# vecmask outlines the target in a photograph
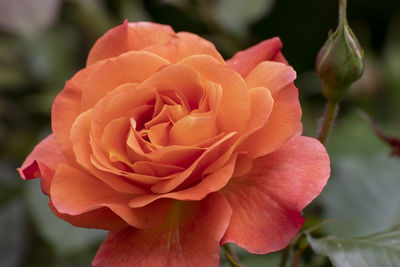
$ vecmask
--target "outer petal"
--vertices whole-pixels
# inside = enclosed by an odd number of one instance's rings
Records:
[[[196,55],[210,55],[221,63],[226,64],[223,58],[218,52],[213,44],[197,35],[189,33],[183,32],[179,32],[176,36],[166,43],[158,44],[144,48],[145,51],[149,51],[158,55],[168,60],[172,63],[175,63],[189,56]]]
[[[154,44],[164,43],[176,36],[175,33],[170,26],[147,22],[128,23],[126,21],[121,25],[110,30],[101,37],[94,45],[89,54],[87,61],[88,66],[100,60],[118,56],[126,52],[134,50],[139,50]]]
[[[278,62],[268,61],[264,61],[256,66],[247,76],[245,80],[249,88],[258,87],[262,86],[268,88],[271,92],[272,96],[274,97],[284,88],[293,83],[296,78],[296,73],[292,67]]]
[[[232,58],[227,61],[229,67],[238,72],[242,77],[246,77],[248,73],[262,61],[273,61],[273,60],[281,62],[286,63],[286,61],[280,51],[282,47],[282,43],[278,36],[270,39],[263,41],[258,44],[247,49],[236,53]]]
[[[54,214],[58,217],[70,223],[75,226],[80,227],[102,229],[106,230],[110,230],[123,229],[129,225],[117,215],[108,208],[101,208],[97,209],[78,215],[72,215],[61,213],[60,214],[50,201],[49,206]]]
[[[296,74],[292,67],[277,62],[265,61],[256,66],[246,77],[246,82],[249,88],[259,87],[261,86],[269,89],[274,99],[274,104],[272,112],[267,123],[260,129],[249,137],[242,145],[240,149],[248,151],[251,156],[258,157],[265,155],[279,148],[284,144],[295,134],[299,127],[301,116],[301,109],[298,97],[297,89],[293,84]]]
[[[300,126],[301,114],[302,114],[300,104],[298,98],[298,93],[297,88],[290,84],[289,86],[280,91],[279,94],[274,97],[274,105],[267,123],[264,127],[249,136],[241,145],[239,149],[242,150],[246,150],[253,158],[263,156],[280,148],[291,138],[296,134]]]
[[[247,132],[243,135],[239,141],[239,143],[248,138],[248,136],[264,127],[268,120],[273,109],[274,101],[269,90],[263,87],[254,87],[248,91],[251,103],[251,119],[249,123]],[[242,144],[237,150],[239,153],[235,166],[234,176],[240,176],[246,173],[251,169],[254,158],[248,152],[248,147]]]
[[[81,99],[83,86],[89,76],[99,68],[105,62],[103,61],[93,65],[82,70],[75,74],[71,80],[67,81],[64,88],[55,99],[52,107],[51,122],[53,131],[56,139],[61,148],[68,159],[74,160],[74,156],[72,150],[72,144],[70,138],[70,130],[73,123],[81,112]]]
[[[24,162],[22,166],[17,169],[23,179],[32,179],[41,177],[41,184],[42,190],[44,194],[48,195],[51,181],[54,175],[55,170],[59,164],[66,161],[66,159],[60,148],[56,142],[53,134],[51,134],[41,141],[34,149]]]
[[[199,202],[176,202],[172,211],[163,224],[158,227],[147,230],[137,230],[133,228],[128,228],[118,231],[111,231],[107,239],[101,246],[93,262],[93,266],[99,266],[106,267],[111,266],[164,267],[185,266],[189,267],[194,266],[209,266],[211,267],[219,265],[220,246],[220,241],[227,228],[232,212],[230,207],[225,198],[218,193],[214,193],[206,198]]]
[[[289,64],[288,62],[281,51],[277,53],[271,60],[272,61],[283,63],[287,65]]]
[[[296,136],[287,144],[279,150],[255,161],[252,171],[247,175],[232,179],[230,183],[223,191],[232,207],[233,213],[230,225],[221,243],[233,242],[252,253],[267,253],[281,249],[287,245],[292,237],[297,233],[303,222],[300,211],[318,195],[325,185],[330,173],[329,158],[323,146],[315,139],[306,137]]]
[[[84,111],[92,107],[109,92],[121,85],[127,83],[140,83],[152,75],[162,67],[169,64],[170,62],[156,55],[145,51],[132,51],[115,58],[109,60],[100,68],[89,77],[85,84],[83,89],[81,106]]]
[[[171,201],[167,200],[162,200],[151,204],[143,208],[133,209],[128,206],[128,203],[133,194],[121,193],[112,189],[101,181],[94,178],[67,164],[61,164],[57,169],[52,182],[50,192],[50,197],[53,204],[59,213],[65,213],[71,215],[78,215],[101,208],[106,207],[111,210],[132,226],[139,228],[148,228],[157,225],[164,219],[170,208]]]

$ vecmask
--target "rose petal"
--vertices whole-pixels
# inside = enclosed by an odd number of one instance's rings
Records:
[[[296,73],[292,67],[278,62],[264,61],[257,65],[247,76],[245,80],[249,88],[258,87],[264,87],[269,89],[271,93],[274,98],[284,88],[293,83],[296,78]]]
[[[172,211],[164,222],[159,226],[153,229],[145,230],[139,230],[132,228],[126,228],[125,230],[111,231],[105,242],[101,246],[94,259],[93,266],[100,266],[105,267],[110,266],[141,266],[145,267],[152,266],[218,266],[220,254],[220,241],[227,227],[232,212],[229,205],[224,197],[215,192],[199,202],[176,202]]]
[[[281,62],[283,57],[280,53],[282,46],[282,41],[277,37],[276,37],[263,41],[245,50],[236,53],[231,59],[227,60],[227,63],[229,67],[239,73],[242,77],[246,77],[248,73],[262,61],[270,61],[275,59]]]
[[[86,212],[79,215],[71,215],[63,213],[59,213],[52,203],[49,201],[49,206],[54,214],[58,217],[70,223],[75,226],[80,227],[101,229],[108,230],[112,230],[123,229],[129,225],[122,219],[108,208],[101,208]]]
[[[144,124],[145,128],[150,129],[155,126],[161,124],[170,124],[169,122],[175,123],[177,121],[182,118],[186,115],[188,115],[189,112],[184,109],[183,109],[181,105],[163,105],[163,106],[157,115],[150,120]]]
[[[274,105],[274,100],[270,92],[267,88],[263,87],[255,87],[248,90],[248,93],[251,105],[251,117],[245,133],[241,137],[240,142],[245,139],[251,134],[259,130],[264,127],[267,123],[273,109]],[[244,152],[247,153],[246,147],[244,145]],[[239,148],[238,151],[242,151]]]
[[[131,51],[114,58],[108,60],[96,71],[89,77],[85,84],[83,89],[81,107],[84,111],[92,107],[109,92],[121,85],[128,83],[139,83],[143,81],[159,70],[163,66],[168,65],[170,62],[154,54],[143,51]]]
[[[95,157],[91,157],[91,162],[95,167],[104,172],[108,173],[108,175],[114,175],[114,177],[118,177],[127,181],[130,181],[136,185],[142,187],[141,195],[148,191],[144,190],[150,185],[151,186],[157,183],[161,180],[170,179],[174,174],[168,176],[162,177],[155,177],[156,173],[150,169],[150,166],[147,166],[148,174],[142,174],[143,168],[140,170],[137,169],[135,164],[132,165],[131,168],[140,172],[138,173],[134,173],[115,169],[111,169],[106,166],[102,165]],[[125,191],[120,191],[123,192]]]
[[[305,137],[297,136],[279,150],[275,152],[256,160],[250,173],[244,176],[231,179],[230,183],[222,190],[232,207],[233,213],[230,225],[221,243],[233,242],[252,253],[259,253],[263,254],[284,248],[299,230],[303,222],[300,211],[319,194],[325,185],[330,173],[329,158],[324,147],[316,139]]]
[[[156,162],[162,162],[168,164],[172,164],[186,168],[181,172],[166,178],[169,179],[164,179],[152,187],[151,191],[157,194],[167,193],[184,184],[193,184],[200,180],[205,168],[218,159],[223,151],[226,151],[232,147],[232,143],[235,139],[236,133],[230,133],[223,136],[206,149],[201,149],[193,147],[169,146],[159,149],[147,154],[140,151],[140,148],[135,147],[140,145],[134,143],[135,139],[128,137],[128,142],[133,143],[130,144],[139,156],[148,156],[149,159]],[[233,150],[230,150],[230,154],[228,154],[225,163],[229,160]],[[155,200],[152,194],[148,203]],[[225,177],[219,181],[226,183]],[[206,191],[205,195],[209,193],[210,191]],[[199,198],[196,194],[194,197]],[[198,154],[191,154],[196,152]]]
[[[206,55],[196,55],[187,58],[178,63],[192,67],[207,80],[214,82],[222,86],[222,92],[223,92],[217,116],[217,123],[221,132],[234,132],[232,131],[242,132],[246,127],[250,118],[250,102],[247,93],[247,87],[242,77],[230,69],[225,65],[221,64],[211,57]]]
[[[152,174],[148,174],[148,175],[152,175],[161,178],[157,180],[158,183],[161,179],[162,178],[166,178],[171,175],[180,172],[184,171],[184,168],[179,167],[172,165],[160,163],[145,161],[136,161],[132,166],[136,173],[141,173],[141,169],[145,171],[145,170],[149,170]]]
[[[132,194],[119,192],[114,190],[99,180],[67,164],[61,164],[57,169],[52,182],[50,190],[51,201],[58,212],[73,215],[78,215],[101,208],[106,207],[111,210],[132,226],[139,228],[148,228],[153,227],[158,224],[164,219],[170,208],[172,202],[168,200],[163,200],[139,209],[133,209],[128,206],[129,201],[132,197]]]
[[[288,65],[288,62],[284,56],[281,51],[277,53],[271,60],[272,61],[278,62]]]
[[[290,84],[289,86],[281,90],[278,95],[274,99],[274,105],[267,123],[263,128],[252,134],[240,145],[239,150],[242,151],[246,151],[254,158],[260,157],[278,149],[283,146],[286,142],[296,134],[300,126],[301,114],[302,114],[300,104],[298,98],[298,93],[297,88]]]
[[[143,82],[142,86],[150,86],[156,88],[158,92],[162,95],[164,91],[169,91],[174,90],[179,94],[186,99],[191,109],[195,109],[204,93],[204,81],[198,73],[191,68],[184,65],[175,64],[166,67],[153,75],[147,80]]]
[[[70,139],[70,134],[69,130],[75,120],[81,112],[81,101],[83,86],[87,79],[92,73],[97,71],[100,66],[105,62],[101,61],[80,71],[72,77],[72,79],[66,82],[64,89],[59,93],[55,99],[52,107],[51,122],[53,132],[57,141],[67,158],[72,161],[75,159],[72,149],[72,143]]]
[[[166,193],[170,192],[183,184],[193,184],[197,182],[201,179],[203,174],[205,175],[204,170],[205,167],[210,165],[213,162],[217,160],[222,152],[228,150],[229,145],[234,137],[236,133],[232,133],[227,135],[223,138],[208,148],[192,165],[182,172],[178,174],[170,179],[160,182],[152,187],[151,190],[154,193],[159,194]],[[226,161],[231,157],[233,151],[230,151],[230,154],[227,156]],[[221,177],[220,182],[224,183],[226,177]]]
[[[128,136],[127,145],[127,152],[131,159],[146,159],[150,161],[158,162],[175,165],[185,168],[189,167],[206,149],[201,148],[175,145],[169,146],[147,153],[142,150],[133,130],[131,130]]]
[[[153,102],[155,97],[156,92],[155,88],[142,86],[138,86],[137,84],[127,83],[116,88],[105,96],[94,106],[93,111],[91,125],[91,133],[96,141],[100,142],[102,134],[103,136],[104,129],[111,121],[125,117],[133,119],[136,124],[134,128],[141,128],[146,120],[150,117],[154,106],[151,102]]]
[[[167,122],[163,122],[165,123],[160,123],[153,126],[149,129],[148,137],[151,143],[157,146],[167,146],[169,143],[169,134],[171,127],[171,123]]]
[[[247,155],[247,153],[245,154],[239,154],[236,162],[234,171],[233,176],[234,177],[241,176],[248,173],[251,169],[253,165],[254,158],[251,157]]]
[[[104,129],[103,134],[101,138],[101,146],[103,149],[102,153],[108,152],[107,162],[111,163],[112,159],[118,159],[118,161],[124,162],[126,165],[131,163],[127,155],[125,150],[126,144],[126,138],[129,131],[130,125],[128,117],[122,117],[111,121]],[[99,157],[98,160],[102,160]]]
[[[186,145],[190,146],[213,137],[218,134],[218,130],[215,117],[210,114],[193,114],[185,117],[178,121],[171,129],[169,133],[169,143],[173,145]]]
[[[44,139],[37,145],[26,159],[20,168],[17,169],[20,175],[24,179],[32,179],[41,177],[41,187],[44,194],[48,195],[51,181],[53,177],[55,170],[59,164],[66,161],[66,159],[60,148],[56,142],[54,135],[50,134],[49,136]]]
[[[93,153],[94,145],[90,139],[90,124],[91,120],[92,108],[79,116],[74,123],[71,130],[71,139],[73,143],[73,150],[76,156],[76,162],[79,164],[90,173],[100,179],[105,183],[114,189],[120,192],[131,193],[144,193],[145,191],[137,186],[130,184],[128,180],[116,175],[104,172],[95,167],[91,161],[91,154]]]
[[[211,173],[223,166],[227,161],[233,152],[234,151],[238,151],[238,159],[236,163],[240,163],[237,169],[236,166],[238,164],[235,164],[235,173],[244,173],[249,170],[252,165],[253,155],[249,154],[246,147],[242,146],[243,150],[241,152],[241,148],[237,146],[250,135],[254,132],[265,126],[272,111],[274,101],[269,90],[263,87],[255,87],[248,90],[248,95],[250,100],[251,106],[251,117],[246,130],[235,142],[231,144],[230,148],[217,159],[210,164],[203,173],[206,174]]]
[[[118,56],[126,52],[134,50],[139,50],[150,45],[155,44],[164,43],[176,36],[175,33],[170,26],[147,22],[128,23],[125,21],[124,23],[108,31],[100,38],[99,38],[90,51],[87,61],[88,66],[98,61],[109,58]]]
[[[225,165],[213,173],[212,173],[203,179],[197,184],[186,189],[169,193],[163,194],[149,194],[137,197],[131,200],[129,204],[130,207],[142,207],[148,205],[154,201],[165,198],[170,199],[183,200],[187,201],[196,200],[200,200],[204,198],[209,194],[217,191],[224,187],[232,177],[233,172],[236,159],[236,154],[234,154]]]
[[[166,43],[152,45],[143,49],[144,51],[148,51],[158,55],[168,60],[173,63],[175,63],[189,56],[196,55],[210,55],[218,61],[225,64],[223,57],[219,54],[214,45],[203,38],[194,34],[189,33],[185,32],[181,32],[176,35],[177,36]]]

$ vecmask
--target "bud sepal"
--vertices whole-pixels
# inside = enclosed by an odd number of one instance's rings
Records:
[[[356,81],[362,76],[364,69],[364,54],[359,44],[355,35],[348,24],[346,16],[346,1],[340,0],[339,24],[334,33],[330,35],[328,39],[320,50],[317,57],[316,64],[316,69],[318,74],[322,81],[322,92],[326,99],[331,102],[338,102],[346,95],[350,88],[352,83]]]

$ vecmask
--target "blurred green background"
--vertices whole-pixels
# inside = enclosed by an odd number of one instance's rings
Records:
[[[0,267],[27,266],[88,266],[106,232],[75,228],[53,216],[47,206],[47,201],[40,191],[39,181],[22,181],[16,171],[36,143],[50,133],[50,113],[52,101],[72,75],[84,66],[89,49],[105,31],[121,23],[126,18],[130,21],[147,20],[171,25],[176,31],[188,31],[196,33],[214,42],[223,56],[228,59],[237,51],[274,36],[280,36],[284,44],[283,52],[298,74],[297,84],[303,111],[304,135],[315,136],[325,104],[320,92],[320,83],[314,71],[314,63],[317,52],[327,38],[328,30],[337,27],[337,0],[148,0],[0,0]],[[365,51],[366,67],[364,77],[353,86],[351,94],[343,101],[338,119],[327,144],[332,163],[332,177],[323,193],[304,213],[311,223],[328,218],[335,219],[320,229],[317,235],[333,234],[343,236],[358,236],[384,230],[400,223],[400,158],[389,157],[390,148],[376,137],[370,126],[359,114],[360,109],[368,113],[385,133],[400,138],[400,0],[348,0],[349,22]],[[278,266],[279,253],[256,257],[239,251],[243,263],[248,266]],[[329,266],[329,262],[306,251],[302,261],[303,266]]]

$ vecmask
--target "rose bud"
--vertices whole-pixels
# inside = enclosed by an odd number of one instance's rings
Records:
[[[352,83],[359,79],[362,75],[364,70],[364,57],[362,49],[359,44],[356,37],[348,24],[346,16],[346,1],[340,0],[339,19],[339,24],[335,32],[331,34],[326,42],[320,50],[317,57],[316,64],[316,69],[319,76],[322,81],[322,86],[323,94],[328,101],[335,103],[341,100],[347,93]]]

